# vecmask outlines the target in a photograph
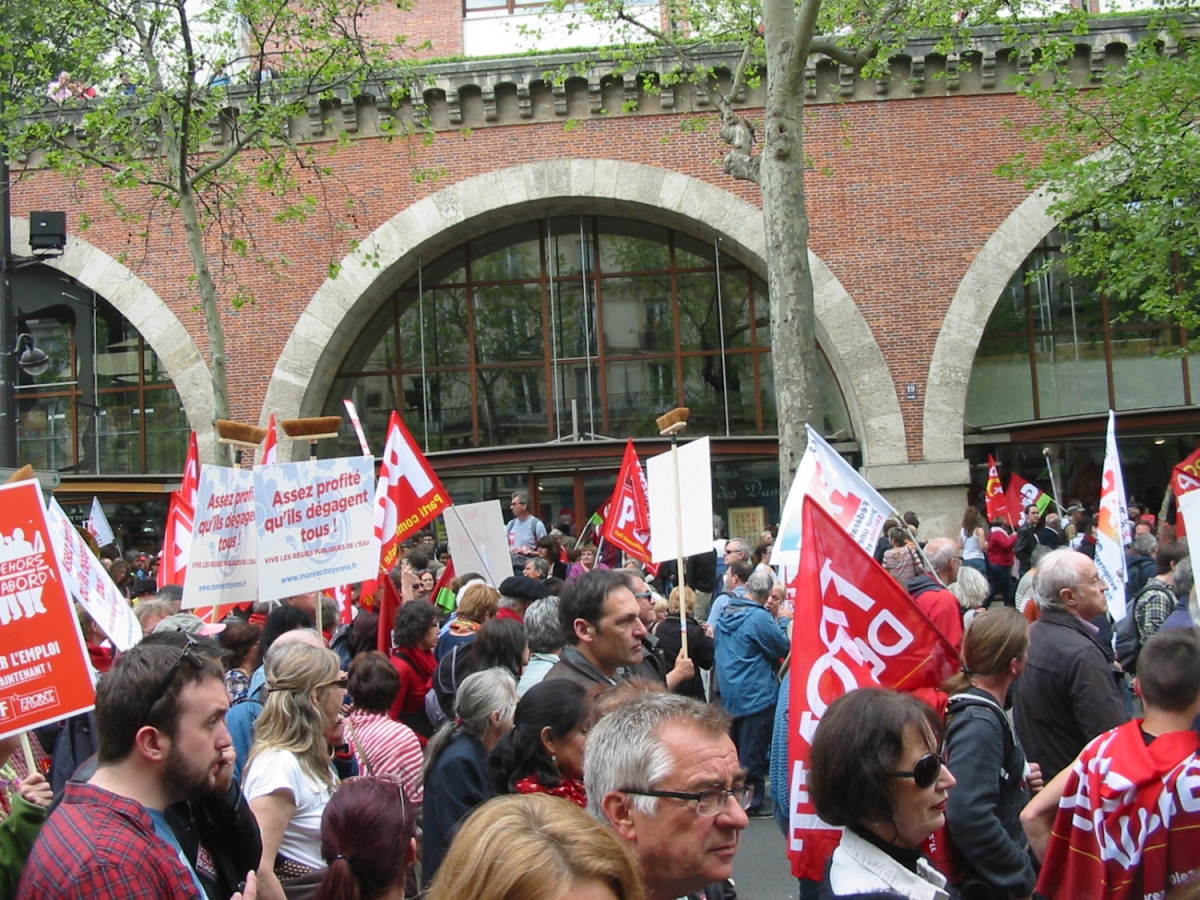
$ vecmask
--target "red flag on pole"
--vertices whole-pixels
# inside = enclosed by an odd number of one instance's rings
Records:
[[[270,416],[266,435],[264,439],[262,459],[262,465],[276,464],[277,460],[277,431],[275,414],[273,412]]]
[[[377,637],[377,647],[386,654],[390,654],[392,646],[392,636],[395,620],[402,602],[401,598],[389,573],[380,575],[376,589],[379,615]]]
[[[1007,499],[1002,487],[997,465],[993,457],[989,454],[988,461],[989,465],[988,474],[985,490],[986,512],[989,522],[998,517],[1004,518],[1012,525]]]
[[[184,466],[182,482],[179,492],[190,508],[194,509],[198,499],[200,467],[196,432],[191,431],[189,441],[189,445]]]
[[[601,533],[603,538],[623,550],[632,557],[644,563],[652,575],[657,574],[657,565],[651,563],[649,510],[646,479],[631,438],[626,445],[623,462],[608,506],[610,513],[603,522]]]
[[[1171,482],[1171,488],[1177,500],[1185,494],[1200,488],[1200,449],[1197,449],[1179,464],[1174,467]],[[1176,515],[1176,530],[1177,538],[1186,537],[1186,530],[1183,515]]]
[[[861,687],[881,686],[913,693],[930,702],[938,685],[960,668],[959,658],[952,645],[914,603],[905,590],[810,497],[803,504],[801,564],[798,575],[792,649],[789,722],[790,819],[788,845],[795,877],[821,880],[841,832],[818,818],[806,788],[807,768],[815,729],[829,704],[848,691]]]
[[[1028,505],[1036,505],[1040,513],[1044,513],[1051,503],[1051,497],[1034,484],[1028,481],[1021,476],[1014,473],[1010,475],[1006,498],[1009,514],[1009,520],[1013,527],[1019,527],[1024,524],[1025,510]]]
[[[164,533],[163,547],[160,555],[157,576],[157,584],[160,589],[168,584],[183,585],[185,580],[191,541],[194,512],[192,506],[183,496],[181,491],[172,492]]]
[[[380,543],[380,564],[377,577],[388,577],[398,558],[400,543],[440,514],[450,503],[449,495],[396,412],[391,415],[375,499],[375,534]],[[374,605],[379,583],[375,580],[363,582],[362,603]],[[384,634],[385,620],[381,607],[380,634]],[[388,620],[386,627],[389,634],[393,623]]]

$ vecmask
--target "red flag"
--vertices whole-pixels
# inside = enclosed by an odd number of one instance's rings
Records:
[[[454,612],[456,597],[451,585],[456,576],[453,559],[450,559],[440,574],[433,588],[430,599],[434,603],[441,607],[447,612]]]
[[[402,600],[389,574],[382,574],[379,580],[381,587],[377,587],[379,620],[378,622],[377,643],[379,649],[386,654],[390,654],[392,646],[392,634],[395,622]]]
[[[159,588],[169,584],[183,585],[185,581],[191,541],[194,512],[192,506],[183,496],[181,491],[172,492],[168,515],[165,525],[163,547],[160,555],[157,576],[157,584]]]
[[[322,593],[336,602],[339,612],[339,624],[350,624],[353,620],[353,586],[349,584],[323,589]]]
[[[1177,499],[1183,495],[1194,490],[1200,489],[1200,449],[1197,449],[1183,461],[1174,467],[1171,482],[1172,491]],[[1176,515],[1176,533],[1178,539],[1186,536],[1186,532],[1183,515]]]
[[[1026,507],[1031,504],[1036,505],[1042,514],[1051,503],[1051,498],[1034,484],[1028,481],[1021,476],[1014,473],[1010,475],[1009,484],[1006,494],[1006,500],[1010,524],[1014,527],[1020,527],[1024,524]]]
[[[806,789],[806,774],[814,732],[829,703],[848,691],[861,687],[881,686],[917,694],[928,701],[938,686],[961,666],[957,653],[898,583],[810,497],[803,503],[801,562],[797,582],[795,621],[802,626],[793,628],[789,721],[790,821],[788,845],[795,877],[820,880],[840,837],[840,830],[819,820]]]
[[[189,445],[184,466],[182,482],[179,492],[190,508],[194,509],[198,499],[200,466],[196,433],[191,431],[189,441]]]
[[[380,471],[375,503],[375,532],[380,544],[379,576],[388,576],[398,559],[400,543],[440,514],[450,503],[449,495],[408,431],[397,412],[392,411]],[[362,600],[370,605],[378,587],[375,581],[365,581],[362,590]]]
[[[275,464],[277,460],[277,431],[275,414],[273,412],[270,416],[266,435],[264,439],[262,458],[262,464],[265,465]]]
[[[606,517],[601,529],[602,537],[651,569],[650,528],[647,483],[632,440],[628,439],[623,461],[613,493],[608,504],[611,514]],[[653,565],[652,574],[657,574],[657,565]]]
[[[988,460],[989,466],[985,491],[986,511],[989,522],[998,517],[1004,518],[1011,524],[1007,500],[1002,487],[997,465],[993,457],[989,454]]]

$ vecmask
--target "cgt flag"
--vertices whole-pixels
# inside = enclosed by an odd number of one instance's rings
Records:
[[[603,538],[623,550],[632,557],[644,563],[652,575],[657,575],[658,565],[651,562],[650,544],[651,540],[648,496],[646,479],[638,458],[632,439],[628,439],[623,461],[608,508],[614,512],[603,522],[601,533]]]
[[[1186,494],[1200,488],[1200,449],[1197,449],[1179,464],[1174,467],[1171,483],[1171,488],[1178,502]],[[1176,527],[1177,538],[1185,538],[1187,531],[1183,516],[1177,516]]]
[[[198,500],[200,475],[200,463],[198,453],[197,435],[193,430],[190,434],[188,451],[186,456],[182,481],[179,492],[190,508],[194,509]]]
[[[1005,519],[1012,525],[1009,507],[1003,490],[996,463],[993,457],[989,453],[988,462],[989,466],[985,492],[986,511],[989,522],[998,517]]]
[[[449,495],[396,412],[392,411],[376,489],[374,513],[375,539],[379,541],[380,559],[377,578],[363,582],[361,602],[374,607],[379,577],[388,577],[398,558],[400,543],[440,514],[450,503]],[[382,635],[385,624],[381,614],[380,627]],[[391,622],[386,624],[390,634]]]
[[[1031,504],[1037,506],[1039,513],[1043,515],[1051,503],[1051,497],[1034,484],[1014,473],[1010,477],[1006,497],[1009,522],[1015,527],[1023,526],[1025,519],[1025,510]]]
[[[789,722],[789,810],[788,849],[795,877],[821,880],[842,832],[818,818],[806,787],[807,770],[814,733],[829,704],[851,689],[882,686],[932,698],[932,691],[961,666],[955,650],[897,582],[812,498],[806,498],[802,511],[804,537],[795,603],[795,622],[804,626],[793,628]]]
[[[157,579],[159,589],[169,584],[184,585],[186,576],[191,544],[194,514],[193,506],[184,498],[182,491],[176,491],[172,493],[164,533],[163,547],[160,556]]]

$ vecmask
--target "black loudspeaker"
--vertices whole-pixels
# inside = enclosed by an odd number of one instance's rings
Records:
[[[65,212],[59,211],[30,212],[30,246],[32,250],[63,250],[67,241],[66,216]]]

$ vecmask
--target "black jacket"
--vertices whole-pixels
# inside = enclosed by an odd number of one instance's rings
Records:
[[[687,627],[689,654],[696,668],[694,676],[676,687],[673,692],[701,700],[707,700],[704,690],[701,669],[711,669],[714,663],[714,644],[712,639],[705,634],[702,627],[689,615]],[[658,648],[663,654],[666,671],[673,669],[682,644],[679,614],[675,614],[667,617],[655,630],[655,635],[658,639]]]
[[[1128,720],[1122,695],[1114,676],[1112,650],[1100,644],[1083,621],[1069,611],[1048,609],[1030,628],[1030,644],[1027,667],[1014,688],[1014,716],[1018,735],[1027,757],[1040,765],[1046,782],[1072,762],[1089,740]]]
[[[425,887],[431,883],[462,822],[474,809],[495,795],[486,770],[487,752],[476,738],[460,730],[451,740],[434,764],[424,785],[423,824],[423,855],[422,878]]]
[[[1005,895],[1026,896],[1031,893],[1037,880],[1027,849],[1027,840],[1020,822],[1020,814],[1029,796],[1024,786],[1025,755],[1010,726],[1001,719],[1005,715],[988,692],[972,687],[963,698],[952,698],[948,707],[945,745],[957,784],[948,797],[946,816],[951,837],[961,859],[964,885],[978,881],[1001,890]]]

